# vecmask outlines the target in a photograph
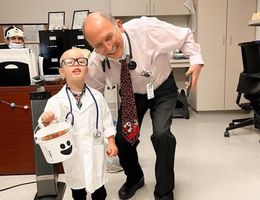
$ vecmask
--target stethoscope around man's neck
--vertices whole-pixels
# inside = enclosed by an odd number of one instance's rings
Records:
[[[134,61],[132,59],[133,55],[132,57],[132,49],[130,39],[128,34],[125,30],[124,32],[127,38],[129,49],[129,55],[126,55],[126,59],[127,65],[130,70],[134,70],[137,66],[137,63]],[[102,69],[104,73],[106,70],[106,66],[107,64],[107,68],[110,69],[110,63],[107,57],[102,61]]]
[[[94,134],[95,137],[99,137],[101,135],[99,131],[98,130],[99,120],[98,122],[99,118],[99,110],[97,102],[93,94],[87,85],[84,85],[84,86],[89,92],[92,97],[92,98],[94,101],[96,109],[96,132]],[[72,111],[72,104],[69,94],[69,88],[67,84],[66,87],[66,93],[68,98],[70,109],[70,110],[66,115],[65,120],[69,120],[67,119],[71,118],[71,124],[73,127],[74,123],[74,115]]]

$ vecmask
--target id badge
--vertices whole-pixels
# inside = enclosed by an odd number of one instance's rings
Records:
[[[150,99],[154,98],[154,91],[153,84],[149,83],[148,83],[146,87],[147,89],[147,98]]]

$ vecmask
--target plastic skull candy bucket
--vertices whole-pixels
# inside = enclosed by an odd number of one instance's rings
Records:
[[[71,126],[69,123],[65,122],[60,122],[58,123],[54,123],[42,128],[35,133],[34,138],[36,143],[39,144],[45,158],[48,163],[58,163],[64,161],[68,159],[72,156],[73,152],[73,146],[72,131]]]

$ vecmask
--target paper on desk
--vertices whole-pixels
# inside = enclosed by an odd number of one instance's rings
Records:
[[[191,29],[193,33],[194,31],[195,33],[197,24],[196,21],[196,14],[193,2],[192,0],[185,0],[184,5],[190,12],[191,14]]]
[[[39,74],[41,76],[45,75],[44,74],[43,69],[43,63],[44,57],[40,56],[38,58]]]

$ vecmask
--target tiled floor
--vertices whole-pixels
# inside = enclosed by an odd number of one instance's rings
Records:
[[[260,136],[256,130],[252,127],[243,128],[231,131],[231,138],[224,138],[224,129],[232,118],[246,117],[246,114],[235,112],[207,112],[197,113],[191,112],[191,117],[189,120],[183,119],[174,119],[172,129],[177,139],[177,145],[175,167],[176,177],[175,200],[260,200]],[[143,168],[145,175],[145,186],[135,194],[132,200],[153,200],[154,178],[154,162],[155,156],[149,138],[151,134],[151,125],[149,115],[146,115],[142,129],[141,142],[139,146],[139,150],[140,162]],[[12,189],[0,192],[0,200],[33,200],[36,192],[36,183],[12,188]],[[108,193],[108,200],[118,200],[117,191],[123,183],[125,179],[123,172],[113,174],[109,174],[109,181],[106,185]],[[35,181],[35,175],[23,175],[19,176],[0,176],[0,189],[26,182]],[[72,200],[70,191],[67,187],[63,200]],[[64,182],[64,177],[61,173],[59,180]]]

